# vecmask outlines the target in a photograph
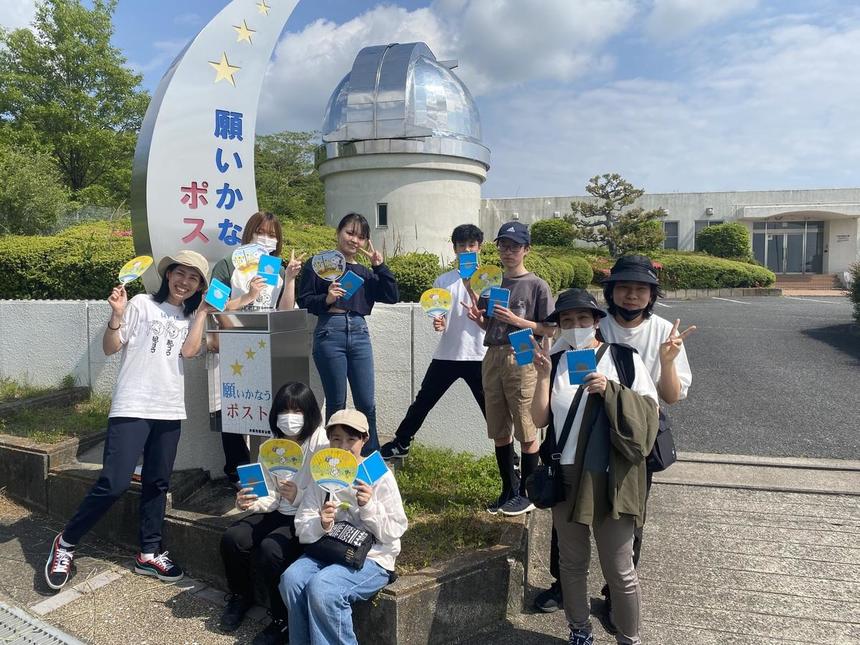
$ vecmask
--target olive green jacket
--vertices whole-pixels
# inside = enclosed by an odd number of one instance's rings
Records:
[[[571,504],[568,520],[590,525],[608,514],[616,520],[622,515],[633,516],[638,527],[644,523],[646,492],[646,459],[652,448],[658,431],[658,409],[654,401],[612,381],[608,381],[604,396],[589,396],[577,440],[574,464],[562,467],[566,503]]]

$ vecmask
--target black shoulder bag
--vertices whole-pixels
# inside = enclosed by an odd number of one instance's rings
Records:
[[[304,553],[327,564],[340,564],[358,570],[362,568],[369,552],[375,541],[373,534],[346,521],[336,521],[329,532],[317,541],[306,546]]]
[[[552,420],[547,430],[547,434],[540,447],[540,452],[542,464],[526,479],[526,489],[529,500],[539,509],[551,508],[565,499],[560,462],[565,445],[569,437],[576,411],[583,395],[585,387],[579,387],[567,413],[560,437],[556,442],[554,426]],[[559,359],[553,361],[550,380],[550,389],[553,385],[557,369],[557,365],[563,353],[558,353]],[[596,359],[598,363],[605,352],[605,345],[598,351]]]
[[[659,410],[659,424],[658,433],[653,447],[646,460],[646,467],[649,472],[659,472],[665,470],[675,462],[677,458],[675,444],[668,417],[661,406]],[[612,355],[619,377],[620,384],[631,388],[635,378],[635,368],[633,358],[634,348],[621,344],[611,344]]]

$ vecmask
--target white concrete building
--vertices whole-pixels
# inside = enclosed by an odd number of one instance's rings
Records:
[[[669,214],[664,220],[665,248],[694,251],[696,233],[704,227],[725,222],[737,221],[748,227],[751,233],[754,258],[778,274],[841,274],[860,258],[860,188],[842,189],[646,194],[634,204],[647,209],[664,208]],[[579,196],[506,199],[486,199],[482,201],[480,225],[484,231],[492,231],[505,221],[516,219],[530,225],[538,220],[563,216],[569,213],[571,201],[587,201],[594,198]]]
[[[322,129],[323,144],[318,150],[317,165],[325,186],[326,222],[334,227],[348,211],[363,213],[370,222],[372,244],[388,255],[395,252],[428,251],[452,260],[449,236],[455,225],[478,220],[481,187],[489,167],[490,152],[481,142],[480,118],[470,91],[452,71],[457,61],[438,61],[424,42],[365,47],[358,53],[352,68],[330,96]]]

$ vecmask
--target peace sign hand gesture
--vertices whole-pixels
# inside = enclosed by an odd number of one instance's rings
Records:
[[[546,335],[539,343],[533,336],[530,339],[534,348],[534,363],[537,373],[538,379],[549,377],[551,370],[551,359],[549,354],[550,340]]]
[[[361,248],[359,249],[365,256],[369,258],[372,266],[377,267],[383,263],[383,257],[382,253],[374,249],[372,242],[369,238],[367,242],[368,249]]]
[[[291,252],[290,258],[286,266],[286,276],[288,280],[295,279],[301,270],[302,266],[302,262],[305,256],[305,253],[301,253],[297,257],[293,248]]]
[[[696,326],[691,326],[679,334],[680,319],[676,319],[672,329],[667,340],[660,345],[660,356],[661,362],[670,363],[674,361],[680,352],[684,341],[690,334],[696,330]]]

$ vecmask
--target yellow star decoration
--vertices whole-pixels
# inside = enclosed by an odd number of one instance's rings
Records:
[[[255,356],[256,352],[249,348],[246,352],[245,352],[248,359],[253,360]]]
[[[269,11],[271,7],[266,4],[265,0],[261,0],[257,4],[258,12],[263,15],[268,15]]]
[[[214,82],[216,83],[222,80],[226,80],[233,86],[235,86],[233,75],[242,68],[236,66],[230,65],[226,57],[226,53],[222,53],[221,61],[217,63],[209,60],[209,64],[216,70],[216,77]]]
[[[266,343],[265,341],[261,339],[258,343],[259,347],[261,349],[266,347]]]
[[[235,375],[242,375],[242,373],[243,365],[238,362],[238,359],[235,363],[230,366],[232,368],[234,376]]]
[[[257,31],[250,29],[247,25],[244,19],[241,26],[233,26],[237,33],[237,42],[241,42],[245,41],[252,45],[252,35]]]

